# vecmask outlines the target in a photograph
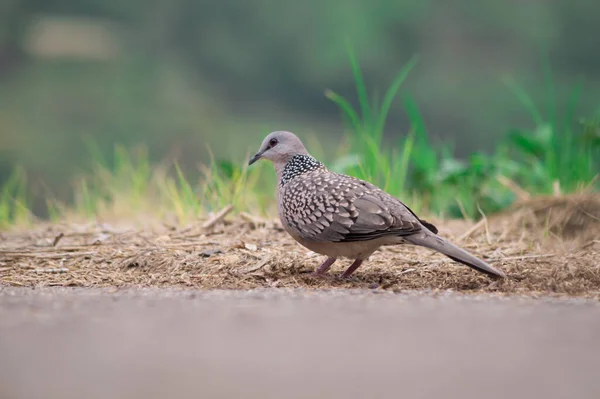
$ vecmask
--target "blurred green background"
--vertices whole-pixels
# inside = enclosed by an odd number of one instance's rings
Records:
[[[413,95],[432,141],[452,144],[459,159],[475,151],[490,152],[511,127],[531,128],[534,122],[503,81],[513,78],[536,100],[543,101],[549,90],[543,67],[550,64],[557,109],[566,109],[570,91],[579,84],[583,87],[574,117],[594,115],[600,104],[600,36],[598,32],[600,2],[535,0],[487,1],[454,0],[434,1],[369,1],[351,0],[294,2],[223,0],[1,0],[0,5],[0,186],[17,163],[26,169],[31,190],[38,198],[48,191],[61,200],[68,200],[73,177],[90,165],[90,153],[85,143],[93,142],[109,158],[117,142],[129,147],[146,146],[153,162],[173,157],[188,171],[208,160],[207,145],[217,157],[243,161],[244,156],[257,148],[264,135],[272,130],[292,130],[302,136],[321,135],[324,154],[334,153],[344,132],[338,108],[323,95],[329,88],[355,102],[355,89],[346,46],[352,44],[369,88],[382,95],[394,75],[415,53],[420,57],[401,92]],[[410,128],[400,100],[392,105],[384,138],[393,143]],[[33,210],[42,205],[34,200]]]

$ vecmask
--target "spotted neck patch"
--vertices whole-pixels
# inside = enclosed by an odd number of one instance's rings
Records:
[[[318,161],[314,158],[308,155],[294,155],[287,163],[284,167],[281,178],[281,185],[285,185],[289,181],[295,177],[304,173],[315,170],[324,166],[321,162]]]

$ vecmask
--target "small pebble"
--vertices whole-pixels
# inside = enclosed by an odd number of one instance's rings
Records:
[[[201,252],[200,256],[205,257],[209,257],[215,254],[218,254],[223,252],[219,249],[212,249],[210,250],[206,250],[202,252]]]

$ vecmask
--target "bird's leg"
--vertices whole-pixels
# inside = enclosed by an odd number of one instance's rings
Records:
[[[318,268],[315,272],[311,273],[311,276],[317,277],[321,277],[325,275],[325,274],[336,260],[336,258],[332,258],[330,257],[325,260]]]
[[[361,259],[356,259],[347,270],[343,273],[341,277],[343,278],[347,278],[349,276],[362,264],[363,260]]]

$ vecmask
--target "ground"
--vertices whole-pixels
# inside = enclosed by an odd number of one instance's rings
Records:
[[[4,231],[0,238],[0,398],[160,398],[167,397],[276,398],[394,397],[449,398],[561,397],[600,398],[600,344],[594,331],[600,330],[600,206],[552,199],[478,222],[432,220],[444,236],[503,270],[509,277],[497,281],[426,249],[407,246],[387,247],[378,252],[348,280],[337,278],[350,261],[337,261],[329,278],[314,278],[309,275],[324,258],[298,246],[276,222],[244,214],[225,217],[225,211],[183,227],[149,220],[132,224],[119,222],[43,224]]]
[[[597,224],[577,224],[579,231],[571,226],[577,218],[571,217],[559,235],[554,231],[547,218],[542,220],[541,226],[533,225],[518,212],[473,224],[468,222],[435,220],[441,235],[479,256],[506,273],[508,278],[499,282],[427,249],[405,246],[384,247],[373,255],[349,280],[314,278],[309,275],[325,258],[301,247],[286,234],[276,220],[264,220],[244,214],[226,219],[192,223],[187,227],[177,227],[166,224],[149,223],[145,226],[101,223],[39,225],[32,228],[3,232],[0,243],[0,285],[27,287],[65,286],[80,287],[177,287],[203,289],[303,288],[307,289],[352,288],[387,290],[398,292],[410,290],[433,291],[451,290],[462,293],[479,293],[564,296],[600,297],[600,233],[596,234],[600,219],[586,211],[584,215]],[[338,276],[351,262],[342,259],[335,263],[331,272],[332,277]]]

